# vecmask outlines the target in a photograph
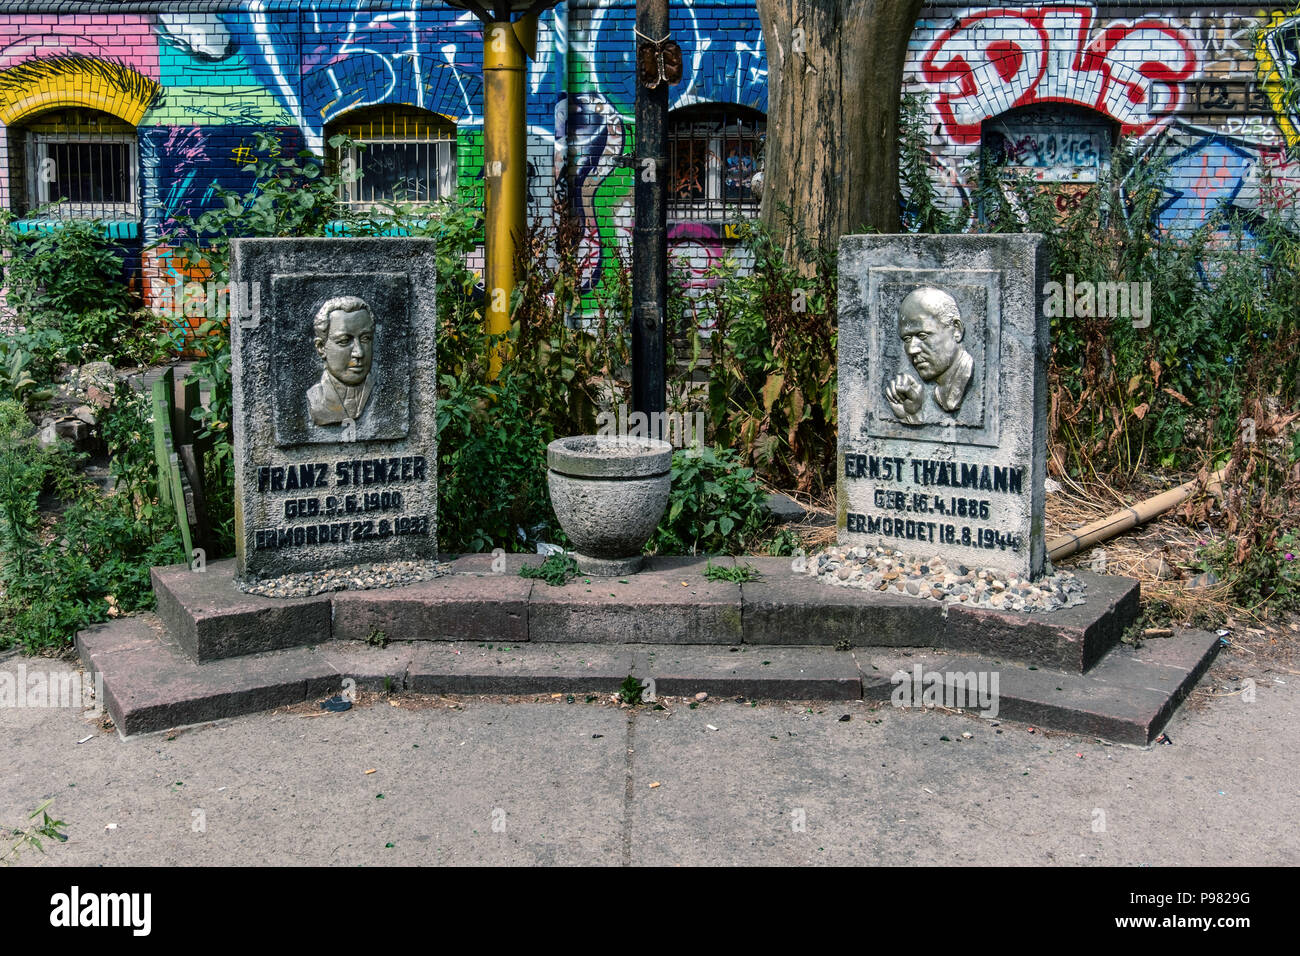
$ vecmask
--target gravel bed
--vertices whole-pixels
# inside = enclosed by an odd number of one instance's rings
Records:
[[[361,590],[399,587],[433,579],[450,573],[450,565],[430,562],[400,561],[357,565],[310,572],[302,572],[254,581],[236,582],[236,586],[242,591],[268,597],[304,597],[322,593],[343,590]]]
[[[1032,582],[1003,572],[972,568],[935,557],[926,559],[883,548],[833,547],[816,556],[815,575],[827,584],[902,594],[922,599],[1003,610],[1048,612],[1085,603],[1083,582],[1070,571],[1057,571]]]

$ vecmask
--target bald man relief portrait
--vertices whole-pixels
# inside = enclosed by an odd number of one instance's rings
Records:
[[[920,381],[908,372],[901,372],[886,386],[885,396],[895,416],[904,424],[921,425],[927,423],[923,412],[927,395],[932,393],[934,404],[950,416],[960,408],[973,373],[974,359],[962,345],[965,330],[956,301],[950,294],[934,287],[921,287],[908,294],[899,306],[898,331],[906,354]]]

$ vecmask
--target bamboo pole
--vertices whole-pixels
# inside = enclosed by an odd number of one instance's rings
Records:
[[[1201,487],[1199,480],[1194,480],[1091,523],[1081,528],[1055,538],[1047,543],[1048,557],[1053,561],[1066,557],[1113,537],[1146,522],[1175,507],[1187,499]],[[1220,469],[1211,475],[1205,487],[1212,488],[1222,483],[1225,469]]]

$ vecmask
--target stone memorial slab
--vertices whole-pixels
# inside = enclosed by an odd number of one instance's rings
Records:
[[[233,432],[236,473],[236,576],[242,581],[355,564],[436,559],[436,330],[434,244],[431,240],[393,238],[348,239],[237,239],[232,242],[232,285],[242,296],[232,318]]]
[[[1046,448],[1048,321],[1040,306],[1046,266],[1041,237],[1021,235],[878,235],[843,237],[839,251],[839,410],[838,543],[876,546],[1026,577],[1041,576],[1046,562],[1043,519]]]

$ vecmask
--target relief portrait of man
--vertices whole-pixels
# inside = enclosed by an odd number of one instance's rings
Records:
[[[372,391],[371,371],[375,323],[373,314],[366,302],[354,295],[328,299],[319,309],[314,319],[314,340],[316,350],[325,363],[321,380],[308,389],[307,396],[312,421],[319,426],[339,425],[360,418]]]
[[[913,425],[926,424],[923,410],[927,393],[932,394],[935,405],[950,415],[956,413],[961,405],[973,374],[974,359],[962,345],[965,330],[956,301],[950,294],[934,287],[921,287],[909,293],[899,306],[898,330],[905,352],[921,382],[907,372],[901,372],[886,386],[885,395],[895,416],[902,422]]]

